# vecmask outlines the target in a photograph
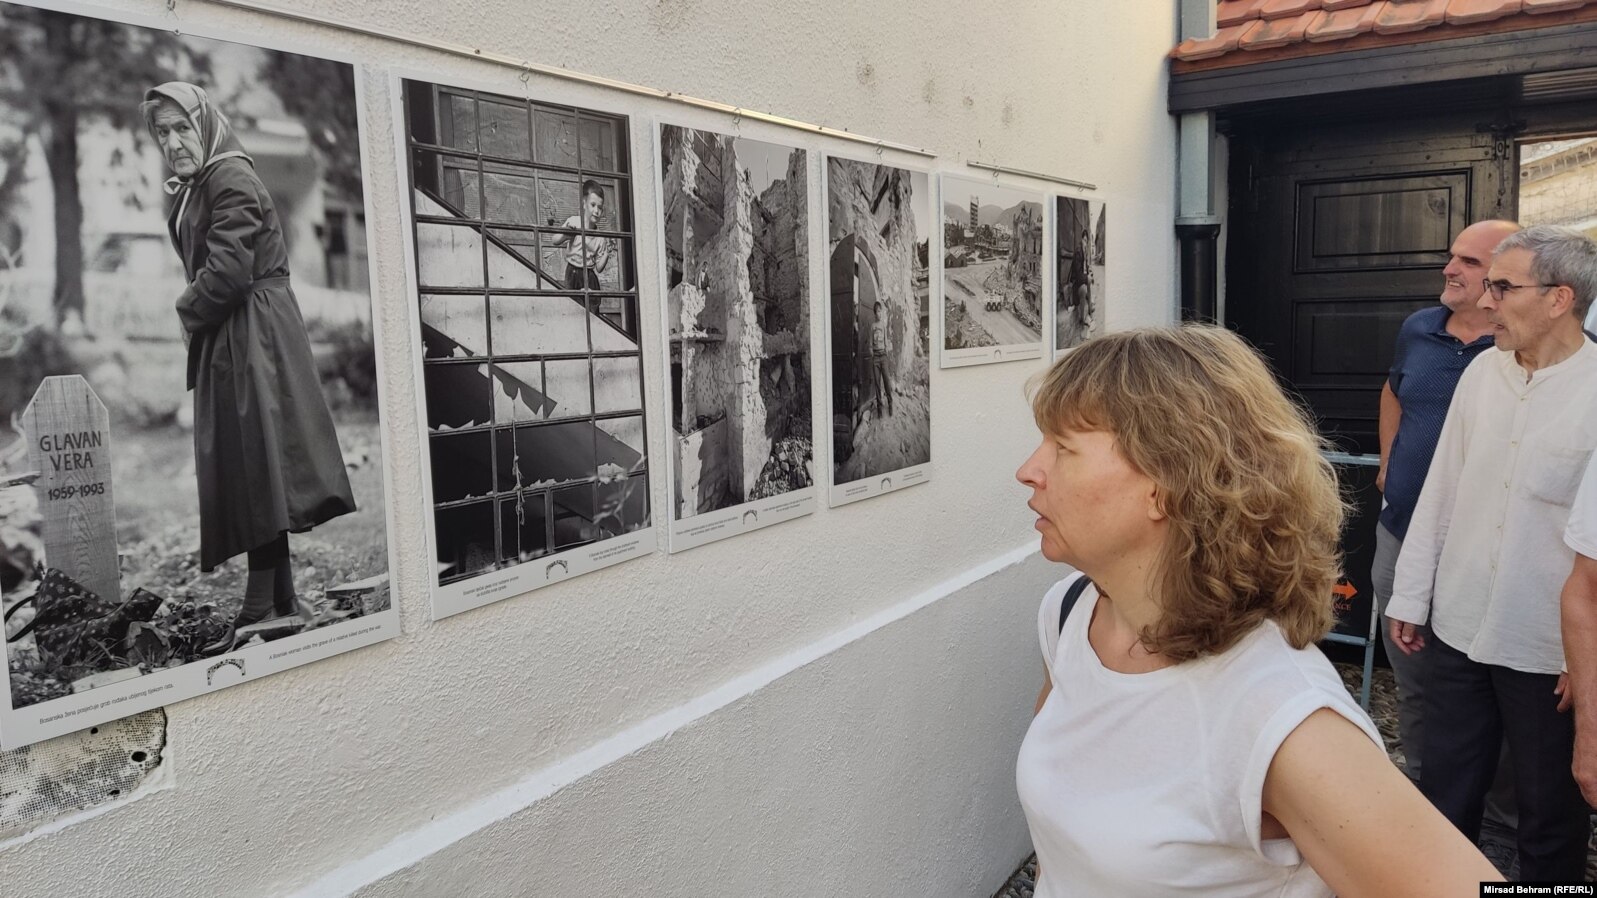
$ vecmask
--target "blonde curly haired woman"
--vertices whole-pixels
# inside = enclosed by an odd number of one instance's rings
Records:
[[[1314,644],[1330,630],[1344,506],[1320,440],[1300,409],[1285,397],[1260,358],[1234,334],[1209,326],[1119,332],[1085,342],[1051,368],[1032,398],[1043,440],[1016,475],[1030,489],[1043,556],[1078,570],[1049,591],[1040,608],[1039,627],[1047,677],[1017,762],[1017,785],[1039,858],[1038,898],[1069,896],[1408,896],[1476,894],[1478,882],[1500,878],[1489,862],[1434,809],[1387,758],[1376,730]],[[1064,600],[1080,576],[1091,578],[1070,609]]]

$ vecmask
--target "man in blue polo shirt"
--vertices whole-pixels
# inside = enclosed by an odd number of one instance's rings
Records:
[[[1410,777],[1417,782],[1420,776],[1419,748],[1423,731],[1422,711],[1424,652],[1408,655],[1392,643],[1385,611],[1392,592],[1396,561],[1436,447],[1458,381],[1465,368],[1481,352],[1493,346],[1493,326],[1477,303],[1497,244],[1520,228],[1513,221],[1485,220],[1463,228],[1450,247],[1440,304],[1411,314],[1400,328],[1388,381],[1382,388],[1379,421],[1381,463],[1376,482],[1386,501],[1377,526],[1372,583],[1381,619],[1380,628],[1397,685],[1399,729]]]

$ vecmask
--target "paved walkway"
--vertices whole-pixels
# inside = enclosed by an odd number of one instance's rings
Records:
[[[1372,683],[1370,712],[1384,739],[1394,763],[1403,764],[1403,748],[1398,733],[1396,714],[1395,686],[1389,670],[1377,669]],[[995,894],[993,898],[1032,898],[1037,859],[1032,855]],[[1513,845],[1492,834],[1483,834],[1481,850],[1511,880],[1517,871],[1517,859]],[[1351,693],[1356,697],[1359,691],[1361,668],[1350,664],[1336,665]],[[1594,834],[1587,865],[1587,881],[1597,881],[1597,833]]]

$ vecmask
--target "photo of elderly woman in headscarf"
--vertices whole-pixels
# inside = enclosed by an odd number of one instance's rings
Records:
[[[298,610],[287,538],[356,509],[330,411],[321,390],[304,321],[292,288],[283,228],[272,199],[226,117],[199,86],[174,80],[148,90],[139,109],[172,175],[165,187],[174,199],[167,227],[184,269],[188,286],[174,303],[187,343],[187,386],[193,393],[195,470],[199,502],[201,570],[208,572],[240,553],[248,554],[248,572],[242,605],[228,634],[205,649],[210,654],[232,649],[237,628]]]

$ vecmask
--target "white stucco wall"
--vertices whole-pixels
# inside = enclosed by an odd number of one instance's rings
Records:
[[[1038,361],[933,372],[934,482],[688,552],[649,557],[436,623],[429,622],[423,501],[409,486],[422,482],[402,241],[390,67],[522,94],[517,72],[404,46],[184,0],[177,21],[362,57],[368,171],[392,473],[401,639],[169,708],[174,787],[0,853],[0,893],[31,896],[404,895],[989,895],[1030,849],[1012,786],[1012,761],[1040,680],[1033,631],[1037,596],[1059,573],[1021,549],[1033,545],[1030,515],[1012,473],[1036,439],[1022,392]],[[511,54],[926,147],[940,153],[932,163],[887,153],[886,161],[963,173],[970,158],[1097,182],[1112,201],[1108,328],[1167,322],[1174,311],[1174,127],[1164,111],[1164,54],[1174,40],[1174,3],[1033,0],[1009,3],[692,0],[528,4],[514,0],[438,3],[286,0],[282,5]],[[728,129],[729,117],[533,77],[528,91],[632,113],[646,346],[659,345],[653,120]],[[744,135],[861,156],[859,148],[744,121]],[[652,456],[665,459],[666,411],[658,382],[647,395]],[[107,4],[151,16],[165,11],[160,0]],[[664,509],[664,481],[656,478],[654,508]]]

